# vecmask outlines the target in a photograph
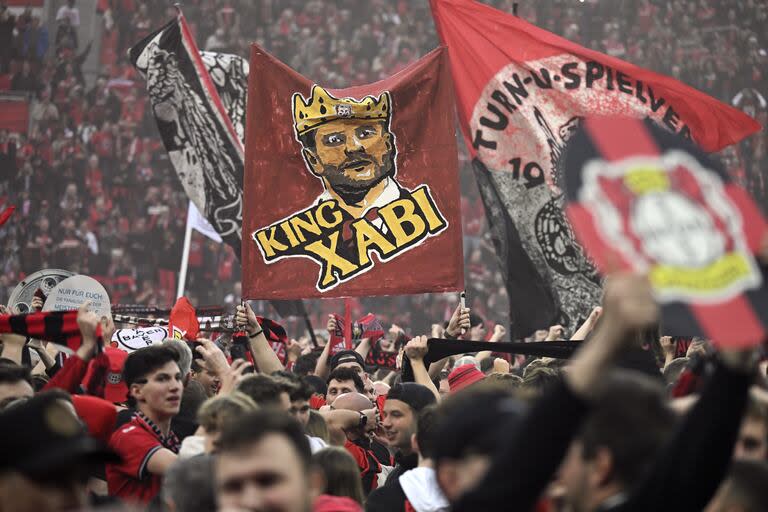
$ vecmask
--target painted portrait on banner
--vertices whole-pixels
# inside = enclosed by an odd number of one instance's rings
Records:
[[[296,293],[286,292],[285,283],[271,293],[260,284],[256,292],[260,298],[291,298],[313,296],[356,295],[357,281],[365,275],[369,282],[361,281],[360,294],[389,294],[422,291],[444,291],[457,285],[462,276],[455,250],[461,248],[460,223],[456,215],[458,198],[456,147],[446,143],[452,131],[449,117],[434,111],[451,98],[426,97],[422,100],[406,101],[417,91],[408,82],[439,80],[440,51],[425,58],[433,63],[392,82],[390,87],[364,87],[346,91],[334,91],[313,82],[289,94],[271,95],[284,100],[270,118],[280,123],[281,134],[292,136],[291,145],[285,149],[291,166],[262,166],[258,172],[279,173],[268,181],[286,182],[303,183],[300,196],[291,198],[295,206],[279,216],[255,208],[262,222],[245,213],[250,242],[244,250],[264,271],[254,278],[270,281],[264,273],[276,272],[287,260],[299,265],[303,280],[295,283]],[[399,260],[418,248],[426,249],[421,254],[439,265],[442,261],[455,272],[441,274],[453,285],[430,280],[430,276]],[[256,158],[271,162],[284,149],[278,144],[279,149],[263,145]],[[422,117],[433,121],[421,127],[416,123],[420,108],[434,112]],[[266,189],[264,180],[252,180],[253,187],[246,186],[246,203],[250,189]],[[453,245],[433,245],[442,238],[454,240]],[[424,130],[435,138],[416,135],[413,130]],[[312,282],[307,282],[308,270],[312,271]],[[246,183],[253,174],[246,170]]]

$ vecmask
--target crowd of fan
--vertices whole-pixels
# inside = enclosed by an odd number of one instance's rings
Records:
[[[476,341],[485,339],[482,319],[459,305],[447,323],[433,325],[431,335],[456,341],[410,339],[394,325],[387,335],[357,339],[354,350],[326,343],[317,351],[290,340],[284,362],[270,344],[273,325],[260,321],[249,306],[238,306],[236,319],[244,334],[216,339],[166,339],[130,352],[102,344],[116,331],[113,320],[82,308],[76,313],[81,342],[75,353],[63,358],[54,344],[10,333],[0,334],[0,510],[47,512],[70,510],[243,511],[313,512],[514,510],[606,512],[663,510],[667,511],[752,512],[768,511],[768,358],[763,347],[737,350],[696,338],[690,342],[658,336],[659,311],[646,278],[618,274],[608,278],[603,299],[574,337],[588,340],[567,360],[518,356],[479,349]],[[371,350],[395,355],[395,364],[370,365],[366,357]],[[561,327],[535,334],[537,340],[561,338]],[[335,318],[328,318],[328,332],[336,332]],[[496,328],[491,339],[498,342],[505,332]],[[656,345],[660,359],[642,344]],[[39,297],[32,309],[43,307]]]
[[[187,205],[182,189],[159,142],[142,81],[127,61],[126,49],[176,14],[169,2],[142,0],[100,0],[97,5],[102,25],[100,41],[79,41],[80,8],[76,1],[69,0],[58,10],[53,37],[30,9],[15,17],[4,7],[0,16],[0,88],[22,91],[34,98],[28,134],[0,134],[0,188],[6,203],[19,206],[13,221],[0,231],[0,247],[5,255],[0,280],[0,302],[20,278],[40,268],[59,267],[96,276],[107,285],[113,302],[168,305],[174,297]],[[612,2],[547,0],[540,2],[521,2],[518,15],[584,45],[677,77],[725,101],[734,102],[765,124],[766,34],[762,28],[768,12],[768,1],[668,2],[653,0]],[[399,70],[438,44],[427,1],[277,0],[189,0],[183,8],[201,49],[248,54],[248,42],[255,41],[316,82],[339,87],[374,81]],[[506,293],[484,221],[484,211],[465,157],[461,178],[468,295],[475,310],[505,325],[508,317]],[[224,295],[234,297],[241,272],[231,249],[197,237],[193,238],[187,289],[194,302],[208,305]],[[361,312],[375,311],[384,319],[419,330],[427,327],[431,318],[446,318],[454,304],[445,296],[417,296],[395,300],[364,299],[357,307]],[[765,200],[766,132],[761,132],[724,154],[732,171],[759,200]],[[91,52],[98,52],[99,76],[86,81],[81,66]],[[309,308],[315,323],[337,305],[314,301]],[[511,13],[513,1],[491,2]]]

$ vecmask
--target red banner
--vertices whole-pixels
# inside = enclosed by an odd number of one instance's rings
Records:
[[[250,299],[287,299],[455,291],[463,288],[463,267],[453,97],[446,52],[439,48],[399,73],[377,83],[340,90],[327,89],[302,76],[254,45],[252,49],[248,99],[244,192],[243,295]]]
[[[599,276],[575,239],[562,209],[563,200],[562,161],[566,146],[585,116],[619,115],[649,119],[671,131],[693,140],[708,151],[718,150],[760,130],[759,124],[742,112],[672,78],[583,47],[490,6],[471,0],[431,0],[432,12],[442,43],[448,46],[461,126],[472,157],[476,176],[509,295],[512,338],[526,336],[539,329],[560,323],[571,333],[586,319],[602,295]]]
[[[744,113],[672,78],[647,70],[625,61],[583,47],[513,16],[476,1],[464,0],[431,0],[433,13],[442,42],[448,44],[463,130],[473,150],[485,158],[491,157],[491,150],[502,152],[521,150],[530,140],[527,129],[535,133],[545,129],[533,111],[538,108],[542,118],[556,129],[575,116],[592,115],[630,115],[641,118],[648,117],[672,131],[691,138],[707,151],[717,151],[761,129],[760,125]],[[550,151],[545,138],[542,150]],[[555,132],[554,137],[569,135]]]

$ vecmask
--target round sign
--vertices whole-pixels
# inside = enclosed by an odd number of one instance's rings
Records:
[[[49,294],[42,311],[54,311],[77,310],[85,301],[90,301],[90,310],[101,316],[111,316],[111,306],[109,297],[104,287],[97,281],[89,276],[81,275],[75,275],[60,282],[53,292]]]
[[[28,276],[16,286],[10,296],[7,306],[13,312],[17,312],[20,314],[29,313],[31,310],[31,302],[37,289],[41,289],[46,296],[53,292],[59,283],[75,274],[69,271],[60,269],[45,269],[36,272]]]
[[[160,343],[167,338],[182,339],[183,335],[182,331],[175,327],[173,329],[174,331],[173,336],[169,336],[168,327],[162,326],[152,326],[143,328],[131,329],[119,329],[114,332],[111,342],[112,346],[128,352],[132,352],[136,350]]]

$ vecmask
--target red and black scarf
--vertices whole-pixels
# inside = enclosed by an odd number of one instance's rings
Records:
[[[23,336],[52,342],[69,348],[74,351],[78,349],[82,343],[82,338],[80,330],[77,324],[77,311],[57,311],[53,312],[43,312],[14,315],[0,315],[0,333],[11,333]],[[101,326],[97,326],[97,336],[101,337]]]

